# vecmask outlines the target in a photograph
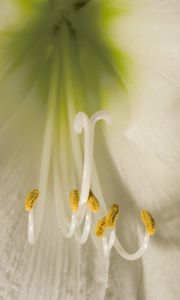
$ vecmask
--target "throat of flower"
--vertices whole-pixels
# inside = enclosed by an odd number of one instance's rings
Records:
[[[87,5],[90,0],[79,0],[74,3],[74,8],[75,10],[79,10],[85,6],[86,5]]]

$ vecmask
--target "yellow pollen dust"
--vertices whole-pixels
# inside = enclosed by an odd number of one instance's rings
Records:
[[[106,217],[106,226],[111,228],[115,226],[117,219],[119,216],[119,206],[117,204],[113,204],[111,208],[107,214]]]
[[[146,231],[149,235],[154,235],[155,231],[156,231],[156,227],[155,222],[153,218],[149,212],[147,210],[143,209],[141,212],[141,219],[145,227]]]
[[[36,203],[39,196],[39,190],[37,189],[35,189],[33,190],[27,194],[25,201],[25,210],[30,211],[32,210],[35,204]]]
[[[71,191],[70,196],[70,205],[72,212],[76,212],[78,208],[79,202],[79,194],[78,190],[75,189]]]
[[[100,205],[98,200],[92,192],[91,190],[89,193],[89,194],[87,206],[88,206],[89,210],[93,212],[94,213],[98,212],[99,210]]]

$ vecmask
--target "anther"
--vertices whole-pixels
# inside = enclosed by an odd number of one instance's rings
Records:
[[[156,230],[155,222],[152,216],[147,210],[143,209],[141,212],[141,219],[145,227],[146,231],[149,235],[154,235],[154,234]]]
[[[79,202],[79,194],[78,190],[75,189],[71,191],[70,196],[70,205],[72,212],[76,212],[78,208]]]
[[[98,221],[96,225],[95,232],[96,236],[99,237],[104,237],[105,233],[106,221],[106,217],[104,217]]]
[[[112,228],[115,226],[117,219],[119,216],[119,206],[117,204],[113,204],[111,208],[107,214],[106,217],[106,226]]]
[[[98,200],[92,192],[91,190],[89,193],[89,195],[87,205],[89,210],[94,213],[97,213],[99,210],[100,205]]]
[[[32,210],[35,204],[36,203],[39,196],[39,190],[37,189],[32,190],[30,193],[27,194],[25,201],[25,210],[30,211]]]

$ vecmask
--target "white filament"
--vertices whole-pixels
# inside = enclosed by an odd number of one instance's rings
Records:
[[[59,226],[63,235],[66,237],[67,237],[69,230],[68,231],[69,226],[67,226],[67,221],[66,219],[64,207],[62,201],[60,201],[60,194],[62,198],[63,194],[63,190],[61,190],[60,183],[60,173],[58,161],[58,156],[57,149],[58,148],[54,147],[53,156],[53,174],[54,192],[55,203],[57,215]],[[71,222],[73,225],[73,220]],[[74,217],[72,214],[72,218]],[[62,213],[59,213],[60,212]]]
[[[107,236],[103,237],[103,248],[104,256],[107,257],[110,255],[111,250],[114,245],[114,243],[116,236],[115,229],[113,229],[112,231],[111,229],[110,235],[109,242]]]
[[[87,210],[86,212],[85,219],[85,223],[82,235],[80,240],[80,244],[84,244],[87,240],[88,239],[91,227],[92,213],[91,211]]]
[[[29,213],[28,218],[28,240],[30,244],[34,244],[37,239],[39,235],[42,223],[44,212],[45,205],[45,201],[47,190],[48,178],[49,172],[50,160],[52,149],[52,141],[54,122],[54,118],[56,99],[57,91],[58,69],[58,65],[56,60],[58,57],[58,55],[55,55],[55,59],[52,66],[52,79],[51,88],[49,92],[48,100],[47,119],[45,127],[43,146],[42,151],[42,155],[40,173],[39,185],[40,195],[35,208]],[[37,211],[36,226],[36,235],[34,229],[34,214],[35,210]]]
[[[36,227],[36,234],[35,236],[34,229],[34,208],[30,213],[29,211],[28,222],[28,239],[30,244],[34,244],[37,239],[38,238],[41,227],[44,212],[45,200],[47,190],[47,186],[49,170],[50,158],[52,146],[52,139],[53,125],[54,107],[54,103],[51,103],[51,108],[49,112],[45,130],[42,157],[41,164],[40,177],[39,186],[40,194],[40,198],[38,202],[37,203],[38,217]]]
[[[149,244],[150,238],[150,237],[146,232],[142,243],[140,247],[135,253],[131,254],[128,253],[123,247],[117,238],[115,239],[114,246],[115,248],[119,254],[121,256],[125,259],[131,261],[139,259],[143,255]]]
[[[132,260],[136,260],[142,257],[145,251],[149,244],[150,237],[146,232],[143,241],[139,249],[134,253],[130,254],[125,250],[116,236],[115,231],[116,230],[112,230],[110,234],[109,241],[106,235],[103,239],[103,248],[104,256],[107,257],[109,256],[113,247],[114,246],[116,250],[119,254],[122,257],[127,260],[134,261]]]
[[[34,215],[33,210],[29,212],[28,215],[28,240],[30,244],[34,244],[35,241],[34,236]]]

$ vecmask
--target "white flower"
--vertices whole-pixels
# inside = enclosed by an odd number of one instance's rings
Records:
[[[175,299],[179,294],[178,270],[179,252],[178,248],[179,238],[178,230],[180,141],[178,136],[179,128],[179,95],[180,49],[179,16],[180,6],[177,1],[134,0],[130,2],[121,0],[102,0],[76,1],[8,0],[0,4],[0,151],[1,175],[0,179],[1,193],[1,265],[0,298],[5,299],[129,299]],[[113,116],[113,126],[98,125],[95,137],[94,162],[92,177],[92,189],[101,203],[104,200],[108,208],[113,202],[119,203],[121,210],[120,220],[117,224],[117,235],[131,253],[135,251],[142,239],[142,228],[139,219],[139,212],[143,206],[153,212],[158,225],[158,231],[142,260],[132,263],[124,261],[113,251],[111,261],[106,260],[89,239],[87,245],[80,247],[75,239],[65,240],[59,231],[54,202],[54,189],[58,187],[59,201],[64,211],[59,214],[70,219],[70,212],[68,200],[70,190],[75,187],[80,189],[83,163],[83,144],[81,138],[72,132],[74,116],[80,111],[85,111],[89,116],[101,109],[107,109]],[[27,219],[23,207],[25,194],[34,188],[39,188],[39,182],[42,182],[46,204],[42,231],[35,246],[31,247],[27,244]]]

